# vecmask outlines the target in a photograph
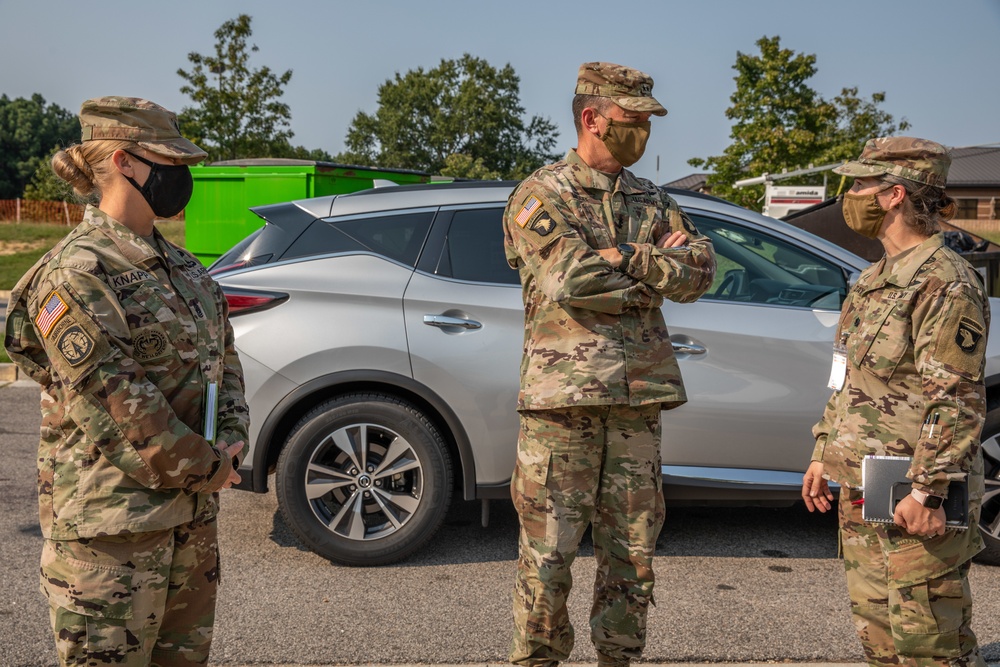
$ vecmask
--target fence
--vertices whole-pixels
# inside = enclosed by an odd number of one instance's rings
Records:
[[[0,200],[0,222],[29,222],[59,224],[70,226],[77,224],[83,219],[84,205],[64,202],[42,201],[17,199],[15,200]]]
[[[85,205],[65,202],[41,201],[17,199],[15,200],[0,200],[0,223],[44,223],[74,226],[82,221]],[[186,220],[183,209],[180,213],[165,220],[180,221]]]

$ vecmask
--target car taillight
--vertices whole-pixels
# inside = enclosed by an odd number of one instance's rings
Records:
[[[262,311],[277,306],[288,299],[288,295],[283,293],[236,289],[232,289],[222,286],[229,306],[229,316],[233,316]]]

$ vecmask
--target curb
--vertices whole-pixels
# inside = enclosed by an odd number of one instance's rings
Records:
[[[11,290],[0,290],[0,301],[9,301],[10,296],[11,294]]]
[[[0,363],[0,382],[15,382],[21,379],[28,379],[21,374],[18,367],[12,363]]]

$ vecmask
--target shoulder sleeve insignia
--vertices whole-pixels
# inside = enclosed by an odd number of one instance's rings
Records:
[[[962,317],[959,322],[956,335],[955,340],[959,347],[965,352],[971,354],[976,348],[983,335],[983,329],[979,323],[967,317]]]
[[[541,207],[541,201],[536,197],[531,195],[520,211],[515,217],[515,222],[523,228],[528,222],[536,211]]]
[[[533,223],[531,227],[532,231],[543,237],[549,235],[555,229],[556,225],[555,221],[551,218],[547,216],[539,216]]]
[[[77,367],[89,358],[95,347],[94,339],[76,323],[65,329],[58,338],[57,345],[58,350],[65,358],[71,367]]]
[[[53,291],[46,300],[35,319],[35,324],[43,338],[47,338],[56,324],[68,310],[68,306],[56,291]]]

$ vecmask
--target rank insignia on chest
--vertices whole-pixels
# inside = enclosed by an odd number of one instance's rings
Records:
[[[536,196],[531,196],[519,212],[515,217],[515,221],[519,226],[524,227],[531,218],[534,213],[541,207],[541,202]]]
[[[955,341],[964,352],[971,353],[975,350],[982,336],[982,331],[980,325],[976,322],[963,317],[960,321],[956,334]]]
[[[55,325],[59,320],[68,310],[68,306],[56,292],[52,292],[44,305],[36,317],[35,324],[43,338],[47,338]]]

